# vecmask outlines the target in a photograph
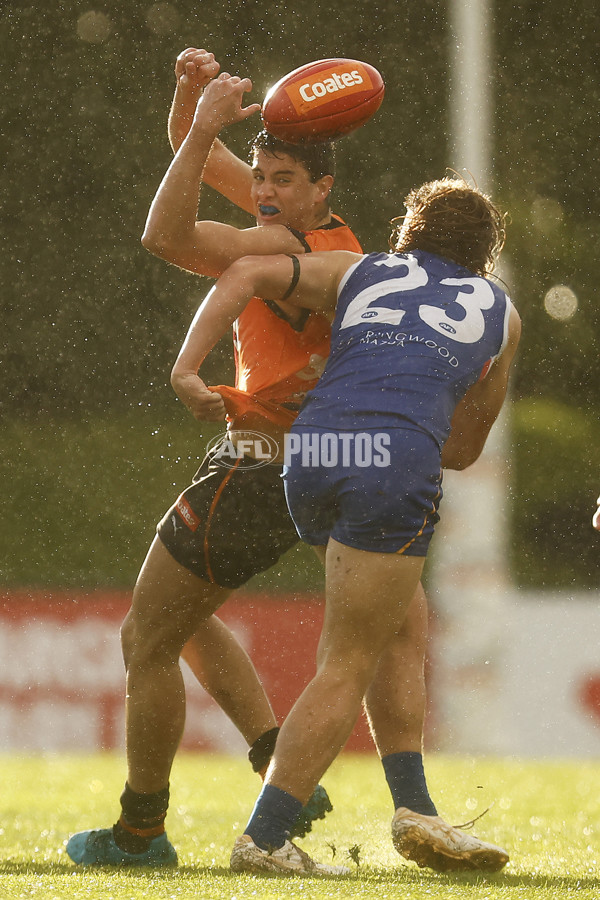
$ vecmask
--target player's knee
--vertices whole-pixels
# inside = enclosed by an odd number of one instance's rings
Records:
[[[138,627],[133,617],[128,616],[122,624],[120,633],[122,654],[126,670],[129,671],[131,667],[136,661],[143,662],[145,644],[143,630]]]
[[[321,672],[327,672],[329,677],[337,680],[363,684],[365,691],[374,676],[379,656],[367,646],[348,646],[342,650],[333,646],[321,648],[319,652],[319,668]]]
[[[145,668],[161,664],[172,659],[178,659],[180,651],[179,643],[164,625],[159,623],[150,624],[141,622],[132,616],[127,616],[121,628],[121,645],[125,668],[129,671],[132,667]]]

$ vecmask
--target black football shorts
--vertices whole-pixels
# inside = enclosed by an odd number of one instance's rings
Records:
[[[252,458],[241,459],[226,465],[215,459],[218,448],[214,448],[206,457],[192,481],[158,524],[157,532],[163,544],[178,563],[202,579],[226,588],[238,588],[247,582],[251,577],[271,567],[300,540],[286,505],[281,465],[269,464],[258,466]]]

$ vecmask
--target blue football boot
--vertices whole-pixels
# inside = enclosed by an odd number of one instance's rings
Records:
[[[140,866],[157,867],[176,866],[178,862],[176,851],[168,840],[166,832],[152,839],[146,851],[136,854],[127,852],[119,848],[115,842],[112,828],[104,829],[85,831],[74,834],[68,841],[66,845],[66,852],[75,863],[84,866]]]
[[[334,810],[326,790],[322,785],[317,785],[312,795],[302,810],[291,831],[291,838],[302,838],[312,830],[312,823],[318,819],[323,819],[327,813]]]

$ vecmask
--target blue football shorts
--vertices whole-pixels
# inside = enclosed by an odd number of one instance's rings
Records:
[[[337,431],[305,425],[294,425],[287,441],[284,480],[287,504],[299,535],[308,544],[325,546],[330,537],[343,544],[366,551],[426,556],[435,525],[439,519],[438,508],[442,496],[440,447],[432,437],[423,432],[402,427],[358,432]]]

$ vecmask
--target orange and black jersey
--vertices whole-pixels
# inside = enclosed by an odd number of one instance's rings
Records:
[[[253,298],[234,324],[233,333],[236,370],[235,388],[221,385],[212,387],[223,396],[228,413],[230,427],[236,430],[255,430],[281,433],[290,427],[307,392],[316,384],[328,355],[330,343],[330,324],[323,315],[305,310],[298,319],[290,320],[284,311],[275,303]],[[333,216],[331,222],[310,232],[300,232],[294,229],[289,229],[303,246],[306,252],[334,250],[348,250],[362,254],[362,248],[350,228],[338,216]]]

